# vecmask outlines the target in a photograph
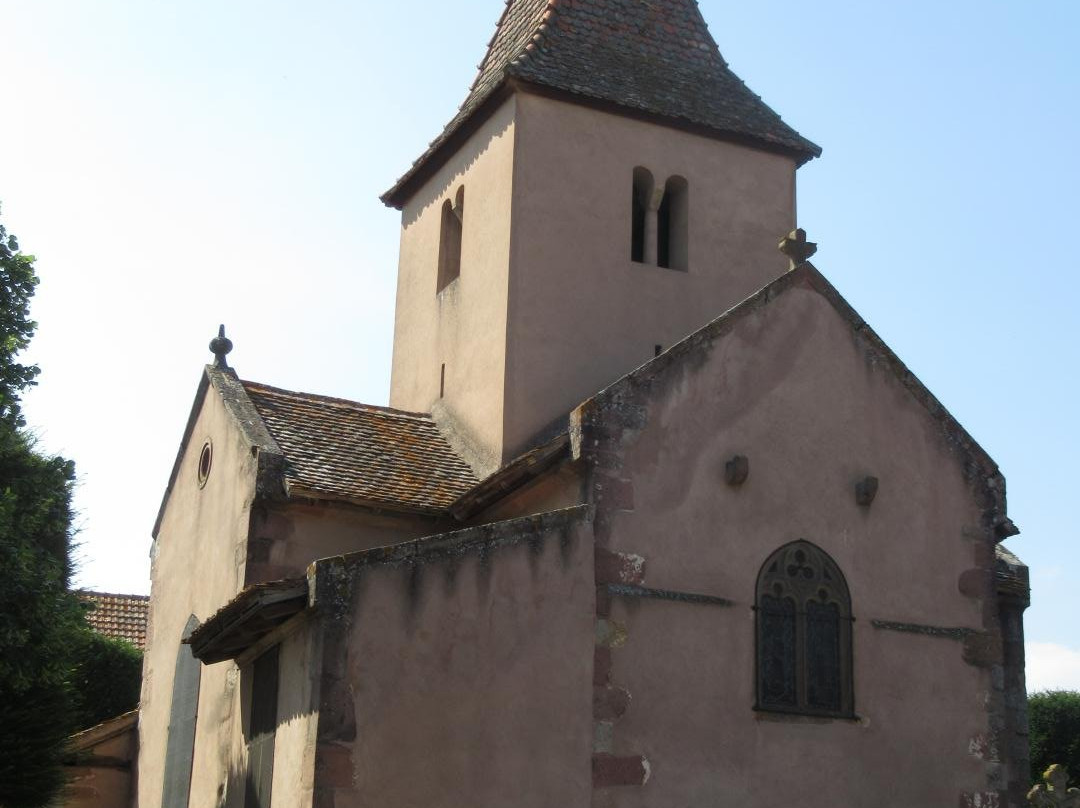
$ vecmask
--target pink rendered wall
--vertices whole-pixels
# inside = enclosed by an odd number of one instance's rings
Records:
[[[175,666],[183,627],[192,613],[204,622],[248,585],[302,574],[318,558],[399,542],[442,529],[438,521],[407,516],[377,515],[355,508],[274,503],[253,505],[256,470],[250,446],[224,405],[218,392],[211,386],[196,421],[161,523],[153,566],[150,620],[139,717],[139,805],[148,808],[160,805]],[[221,794],[236,793],[246,761],[242,713],[241,672],[233,661],[202,667],[190,799],[191,805],[214,805]],[[288,713],[298,721],[287,729],[283,745],[303,750],[311,712],[289,706]],[[213,442],[213,465],[205,486],[200,487],[196,472],[200,452],[206,439]],[[281,787],[310,797],[310,785],[294,778]],[[317,675],[302,665],[296,666],[303,676]],[[282,697],[301,693],[297,685]],[[311,775],[307,768],[295,777]],[[292,755],[299,765],[303,754]],[[300,652],[287,645],[289,654]]]
[[[571,507],[582,503],[586,497],[581,468],[576,464],[566,462],[547,471],[535,480],[512,492],[469,520],[469,524],[482,524]]]
[[[70,780],[62,802],[63,808],[128,808],[131,804],[131,771],[115,767],[87,766],[70,766],[65,769]]]
[[[250,447],[212,385],[197,419],[166,508],[156,542],[151,571],[152,585],[139,717],[138,804],[142,808],[156,808],[161,802],[174,674],[184,626],[192,614],[202,622],[233,598],[243,586],[250,504],[254,494],[256,470]],[[233,681],[225,665],[202,670],[190,805],[214,805],[220,778],[222,752],[234,730],[232,721]],[[200,487],[197,472],[201,450],[206,439],[213,443],[213,464],[205,486]]]
[[[347,621],[345,676],[349,686],[336,701],[324,679],[323,710],[350,709],[355,722],[338,744],[323,743],[316,790],[337,788],[333,804],[339,808],[382,805],[470,808],[588,808],[590,803],[591,689],[595,601],[593,579],[591,525],[581,522],[534,533],[523,526],[521,539],[478,553],[474,550],[423,563],[414,574],[412,566],[375,566],[351,573],[353,597]],[[344,723],[330,716],[332,727]],[[321,739],[331,733],[320,726]]]
[[[1002,765],[995,761],[988,710],[996,690],[992,661],[966,662],[968,647],[960,640],[883,630],[872,625],[877,620],[994,632],[992,579],[986,556],[991,543],[961,458],[940,427],[822,296],[802,283],[737,322],[728,333],[674,363],[626,406],[644,406],[644,423],[604,448],[618,456],[598,482],[597,541],[609,550],[644,557],[644,586],[730,598],[732,607],[615,597],[610,606],[611,686],[629,694],[628,706],[598,733],[598,753],[646,757],[651,775],[643,786],[600,788],[599,805],[623,808],[694,805],[737,805],[745,808],[996,805]],[[853,604],[855,721],[801,718],[754,712],[754,586],[761,564],[776,548],[803,537],[829,552],[848,579]],[[738,489],[724,484],[724,463],[737,453],[750,458],[750,478]],[[869,473],[881,479],[880,493],[868,509],[855,504],[854,483]]]
[[[510,242],[515,116],[514,99],[506,101],[440,170],[406,203],[402,216],[390,406],[411,411],[430,412],[437,401],[452,415],[465,439],[476,444],[483,468],[493,471],[501,451],[508,271]],[[465,210],[462,233],[460,277],[437,294],[437,274],[443,201],[455,198],[460,187],[465,188]],[[440,368],[445,365],[444,397],[440,398]]]
[[[450,521],[387,512],[376,514],[363,509],[330,504],[310,505],[287,503],[275,503],[257,507],[252,520],[252,534],[248,546],[247,584],[304,575],[309,565],[315,560],[399,542],[441,532],[451,527]]]
[[[83,765],[65,765],[65,773],[68,779],[62,802],[63,808],[129,808],[132,804],[132,768],[136,752],[136,726],[132,725],[119,734],[107,735],[96,743],[77,743],[77,758]],[[81,734],[85,736],[94,735],[95,729]]]
[[[521,92],[517,104],[504,422],[504,461],[516,455],[541,428],[611,382],[653,357],[655,344],[668,347],[783,273],[788,262],[777,250],[778,241],[794,227],[795,165],[790,158]],[[674,174],[689,181],[689,269],[685,272],[631,262],[631,198],[634,167],[649,168],[660,187]]]

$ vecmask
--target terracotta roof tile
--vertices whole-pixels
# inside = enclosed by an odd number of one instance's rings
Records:
[[[401,204],[400,194],[441,147],[508,77],[577,96],[683,122],[791,154],[804,161],[819,155],[821,149],[790,127],[728,68],[694,0],[508,0],[476,79],[458,113],[431,146],[382,199],[389,204]]]
[[[145,648],[149,603],[149,598],[145,596],[91,592],[81,592],[79,598],[93,606],[86,614],[86,621],[94,631],[109,637],[127,640],[141,649]]]
[[[362,503],[373,506],[440,514],[478,481],[471,469],[450,447],[429,415],[371,406],[351,401],[283,390],[251,382],[243,382],[244,389],[286,458],[284,477],[287,488],[295,493]]]

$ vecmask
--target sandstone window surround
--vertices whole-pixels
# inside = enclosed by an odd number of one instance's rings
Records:
[[[770,556],[759,573],[755,597],[757,710],[854,719],[852,669],[852,610],[847,584],[838,566],[824,551],[808,541],[800,540],[781,547]]]

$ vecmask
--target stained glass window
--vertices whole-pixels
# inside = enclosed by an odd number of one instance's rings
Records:
[[[853,694],[851,670],[851,603],[845,580],[838,566],[824,551],[807,541],[801,540],[780,548],[764,564],[757,583],[756,608],[757,638],[757,709],[845,717],[853,717]]]

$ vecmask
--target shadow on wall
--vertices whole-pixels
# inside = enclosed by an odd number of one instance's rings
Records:
[[[272,795],[270,787],[274,773],[275,739],[281,728],[292,721],[309,719],[313,711],[297,709],[286,693],[279,695],[277,672],[278,647],[274,646],[256,660],[243,666],[240,671],[241,695],[242,752],[229,754],[227,764],[221,771],[214,808],[269,808]],[[287,767],[300,765],[298,760],[284,759],[280,762]],[[267,676],[266,661],[272,662],[273,676]],[[266,703],[274,705],[268,711]],[[261,684],[256,684],[255,679],[261,679]]]
[[[415,214],[407,218],[403,218],[403,227],[409,227],[422,217],[431,206],[441,202],[447,195],[451,188],[462,183],[464,177],[472,167],[490,148],[495,142],[505,136],[513,123],[513,107],[507,105],[482,126],[477,134],[481,134],[490,127],[497,127],[486,137],[481,138],[474,135],[469,147],[458,152],[453,161],[440,168],[433,179],[437,180],[425,194],[417,194],[417,200],[421,203],[414,208]],[[455,170],[452,166],[459,166]]]
[[[219,784],[216,804],[217,808],[245,808],[246,786],[247,776],[245,762],[238,760],[231,760],[227,768],[225,779]]]
[[[571,528],[562,526],[554,530],[526,535],[522,541],[502,541],[493,537],[467,544],[447,546],[445,550],[414,557],[394,565],[400,578],[399,592],[403,600],[402,628],[408,638],[414,637],[422,623],[425,610],[434,609],[459,597],[460,575],[466,563],[476,565],[466,578],[476,591],[477,608],[492,608],[496,597],[492,592],[492,577],[497,557],[524,545],[528,550],[528,568],[534,584],[539,578],[546,559],[554,560],[558,569],[565,571],[571,567],[574,537]],[[363,597],[369,593],[365,586],[356,586],[353,593],[352,610],[357,614],[363,607]]]

